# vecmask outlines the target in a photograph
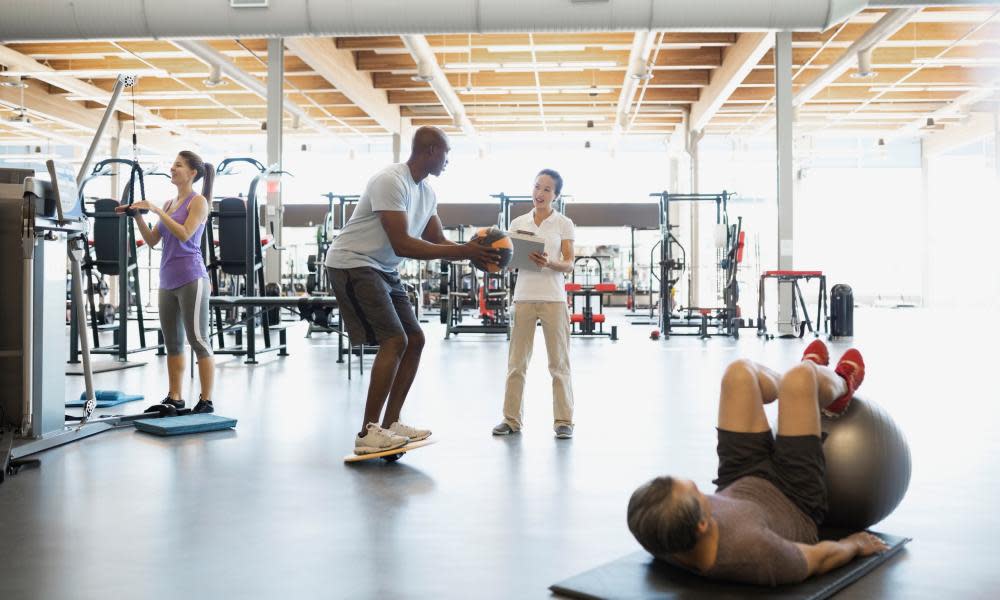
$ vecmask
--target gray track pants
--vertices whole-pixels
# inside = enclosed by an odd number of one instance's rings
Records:
[[[208,278],[202,278],[171,290],[159,289],[159,318],[167,353],[171,355],[181,354],[183,350],[183,339],[186,331],[188,342],[199,359],[212,356],[213,352],[209,341],[209,307],[210,285]]]

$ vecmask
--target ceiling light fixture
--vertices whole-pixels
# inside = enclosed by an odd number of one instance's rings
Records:
[[[226,83],[222,78],[221,67],[218,65],[213,65],[208,79],[202,81],[206,87],[214,87],[222,85]]]
[[[618,62],[614,61],[566,61],[558,63],[562,66],[571,67],[576,67],[590,69],[604,69],[613,68],[618,66]]]
[[[27,84],[23,82],[21,77],[17,76],[4,76],[0,81],[0,87],[15,88],[23,89],[27,87]]]
[[[631,78],[640,81],[648,81],[654,78],[652,72],[644,62],[643,64],[639,65],[629,74]]]
[[[6,121],[6,125],[16,128],[29,128],[32,124],[32,122],[22,107],[15,116],[9,117]]]
[[[560,66],[558,65],[550,67],[540,66],[532,66],[530,64],[523,66],[512,66],[504,65],[497,69],[496,72],[511,73],[517,73],[541,71],[548,72],[582,72],[585,68],[573,66]],[[519,65],[521,63],[514,63]]]
[[[449,62],[444,65],[445,69],[462,70],[490,70],[499,68],[502,63],[488,62]]]
[[[586,50],[586,45],[558,44],[538,44],[533,46],[529,45],[493,46],[486,46],[487,52],[496,53],[507,53],[530,52],[533,50],[536,52],[582,52]]]
[[[981,66],[996,65],[1000,64],[1000,58],[990,57],[947,58],[943,57],[937,58],[920,58],[912,59],[910,63],[923,65],[931,67],[956,66]]]
[[[507,89],[485,88],[472,88],[468,87],[459,91],[459,93],[465,95],[504,95],[509,93]]]
[[[872,69],[871,64],[873,48],[868,48],[858,52],[857,57],[858,63],[857,70],[851,77],[864,79],[873,77],[877,74]]]
[[[412,81],[427,83],[433,81],[434,77],[433,67],[425,62],[419,62],[417,66],[418,70],[417,74],[411,76]]]

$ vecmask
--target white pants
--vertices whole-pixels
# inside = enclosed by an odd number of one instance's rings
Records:
[[[508,368],[504,404],[504,421],[515,430],[520,430],[523,423],[523,394],[527,367],[531,359],[537,321],[541,322],[548,358],[548,366],[552,379],[554,426],[573,425],[573,409],[574,405],[569,357],[570,325],[568,307],[564,302],[518,302],[514,304],[513,322],[508,359]]]

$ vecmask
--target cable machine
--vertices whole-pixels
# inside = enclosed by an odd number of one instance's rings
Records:
[[[137,252],[144,243],[136,237],[134,221],[127,215],[115,210],[121,206],[128,206],[137,200],[146,200],[143,172],[137,160],[110,158],[97,163],[90,174],[81,181],[79,192],[83,213],[93,220],[93,255],[89,243],[84,244],[83,270],[86,277],[91,330],[93,339],[92,354],[111,354],[121,363],[127,362],[129,354],[153,350],[164,356],[162,333],[157,324],[147,326],[143,309]],[[114,165],[123,165],[129,169],[130,175],[120,201],[105,198],[94,200],[92,211],[88,212],[83,201],[86,185],[96,178],[110,175]],[[117,318],[109,320],[106,315],[99,311],[100,305],[95,299],[95,293],[99,288],[99,279],[104,275],[117,278],[118,299]],[[138,327],[139,347],[129,348],[129,316],[134,307]],[[70,363],[79,363],[79,350],[76,338],[70,338]],[[101,346],[100,333],[110,329],[113,334],[112,344]],[[147,345],[146,337],[149,332],[157,332],[157,344]],[[71,310],[71,327],[76,314],[77,310]]]
[[[49,181],[19,172],[12,174],[10,183],[0,184],[0,210],[8,216],[0,219],[0,244],[7,252],[0,254],[0,275],[7,284],[0,292],[6,297],[0,304],[12,312],[11,318],[20,318],[21,327],[0,329],[0,377],[10,392],[0,396],[2,422],[0,429],[0,481],[27,465],[39,462],[28,457],[48,449],[120,427],[131,426],[133,420],[149,418],[149,414],[92,418],[96,405],[86,324],[87,319],[82,281],[83,245],[87,243],[88,224],[82,209],[82,199],[78,191],[123,89],[134,86],[135,77],[118,76],[106,109],[77,175],[51,160],[46,162]],[[65,368],[61,361],[51,359],[66,353],[65,308],[65,272],[68,252],[72,301],[76,314],[74,334],[79,342],[85,391],[82,417],[66,417],[65,412]]]
[[[672,335],[686,335],[706,338],[714,335],[738,337],[740,328],[756,328],[751,321],[743,322],[738,306],[739,292],[737,277],[739,265],[742,261],[745,235],[742,230],[742,217],[737,218],[736,224],[730,224],[728,213],[728,203],[735,194],[725,191],[715,194],[674,194],[664,191],[649,194],[659,200],[660,239],[651,251],[651,264],[653,260],[652,254],[659,250],[658,303],[658,324],[663,337],[668,338]],[[678,282],[684,271],[689,268],[686,252],[672,231],[678,227],[670,222],[670,202],[714,203],[716,210],[716,225],[725,228],[725,243],[718,256],[717,266],[719,274],[718,279],[723,306],[719,307],[688,306],[679,308],[674,306],[673,297]]]

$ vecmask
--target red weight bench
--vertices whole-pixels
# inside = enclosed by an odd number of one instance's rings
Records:
[[[617,340],[617,327],[612,327],[611,332],[603,332],[603,325],[606,321],[606,316],[603,312],[603,294],[616,291],[617,287],[614,283],[601,283],[590,286],[585,286],[575,283],[566,283],[565,288],[568,295],[568,303],[571,311],[570,320],[572,327],[571,334],[581,336],[608,336],[613,340]],[[584,299],[584,305],[581,313],[576,313],[576,300],[581,297]],[[597,312],[594,312],[592,298],[597,297]]]

